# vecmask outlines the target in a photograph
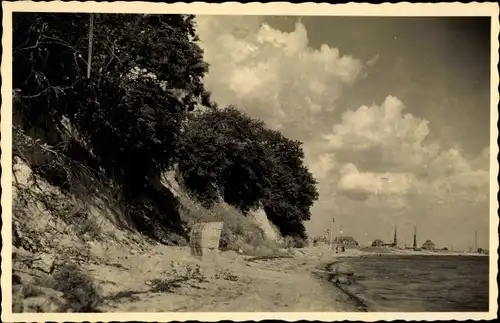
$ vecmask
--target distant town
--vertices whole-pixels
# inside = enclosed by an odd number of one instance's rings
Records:
[[[351,236],[337,236],[328,238],[330,231],[326,229],[326,233],[318,237],[312,238],[311,242],[314,246],[325,245],[330,245],[341,251],[346,249],[367,247],[378,248],[386,248],[404,250],[423,251],[445,252],[449,251],[460,252],[466,252],[480,254],[489,254],[489,250],[477,247],[477,232],[475,232],[474,245],[469,247],[469,250],[451,250],[447,247],[437,248],[435,244],[431,239],[427,239],[420,247],[417,242],[417,230],[414,226],[413,241],[411,247],[405,243],[403,247],[398,244],[397,226],[395,227],[392,242],[387,243],[380,239],[375,240],[368,246],[363,246]]]

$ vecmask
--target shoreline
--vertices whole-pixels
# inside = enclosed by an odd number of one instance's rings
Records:
[[[358,258],[355,256],[346,256],[344,257],[338,257],[334,260],[326,263],[322,263],[317,266],[313,272],[318,278],[324,280],[333,288],[338,292],[345,296],[346,300],[338,300],[351,304],[354,312],[368,312],[373,311],[374,304],[370,301],[356,292],[355,288],[353,286],[353,280],[349,278],[349,275],[335,273],[335,267],[346,263],[346,259],[341,258]]]
[[[384,248],[370,247],[366,247],[361,249],[356,249],[356,252],[353,253],[353,255],[358,256],[370,256],[374,255],[381,256],[379,255],[388,256],[392,255],[399,256],[464,256],[485,257],[489,257],[489,254],[475,253],[471,252],[437,251],[423,251],[407,250]]]
[[[369,299],[360,293],[360,289],[365,288],[360,284],[355,281],[356,274],[354,271],[350,272],[346,272],[346,268],[350,268],[349,259],[373,257],[389,257],[393,256],[402,257],[425,256],[442,256],[465,257],[490,256],[486,254],[450,252],[435,252],[409,251],[398,252],[398,250],[388,250],[384,249],[385,252],[355,250],[351,249],[344,254],[337,254],[333,259],[326,261],[324,260],[316,266],[316,276],[326,281],[338,291],[349,297],[349,301],[353,303],[359,312],[375,312],[380,311],[380,307],[376,302]]]

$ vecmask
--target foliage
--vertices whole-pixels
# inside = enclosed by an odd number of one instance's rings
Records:
[[[202,83],[209,66],[203,60],[203,52],[198,45],[193,15],[50,13],[13,13],[13,69],[14,123],[31,136],[42,141],[52,151],[36,161],[39,173],[51,177],[51,184],[70,189],[78,176],[71,173],[74,162],[89,170],[89,187],[94,177],[101,182],[110,181],[123,198],[121,208],[142,232],[152,233],[156,238],[182,243],[188,235],[179,215],[177,198],[158,183],[158,178],[176,162],[186,187],[207,206],[221,199],[245,213],[262,206],[268,217],[280,230],[283,235],[290,236],[296,245],[304,244],[306,236],[303,221],[310,219],[310,208],[317,197],[316,182],[303,163],[304,156],[300,142],[288,139],[279,132],[267,129],[262,121],[250,118],[235,108],[217,109]]]
[[[203,78],[209,67],[203,60],[203,52],[196,43],[194,17],[187,15],[163,15],[93,14],[91,75],[87,76],[91,14],[69,13],[14,13],[13,18],[13,69],[14,123],[50,147],[53,151],[49,160],[38,160],[41,166],[38,171],[52,183],[65,189],[75,182],[67,171],[73,163],[53,159],[54,155],[64,156],[92,169],[93,177],[104,175],[115,184],[115,190],[121,189],[124,199],[123,212],[145,231],[162,231],[160,226],[168,226],[174,223],[175,229],[181,231],[175,201],[171,194],[165,197],[162,191],[152,188],[151,182],[172,165],[176,149],[188,112],[201,105],[211,107],[210,94],[204,89]]]
[[[102,298],[100,294],[100,290],[94,283],[91,277],[78,266],[70,263],[62,266],[54,275],[53,284],[53,288],[62,292],[69,308],[75,312],[95,312],[96,308],[101,304]]]
[[[334,242],[335,243],[339,243],[345,245],[353,246],[357,246],[360,244],[351,236],[342,236],[338,237],[335,237]]]
[[[292,140],[285,137],[278,131],[264,129],[264,139],[269,149],[274,161],[270,186],[266,198],[263,202],[264,210],[270,221],[276,225],[280,230],[283,236],[295,236],[295,246],[305,246],[307,238],[304,226],[302,222],[310,219],[310,208],[319,196],[316,187],[316,181],[312,175],[303,164],[304,154],[301,147],[301,142]]]
[[[320,236],[318,237],[314,237],[312,240],[314,246],[318,245],[323,244],[329,245],[331,240],[324,236]]]
[[[218,196],[222,196],[223,200],[245,212],[258,206],[258,201],[264,198],[266,182],[270,175],[269,159],[265,147],[257,141],[258,131],[263,128],[263,123],[246,116],[236,109],[231,107],[229,108],[195,115],[190,121],[182,139],[178,154],[178,169],[181,174],[185,184],[202,201],[208,204],[217,200]]]
[[[94,14],[91,71],[91,78],[86,77],[90,14],[26,14],[14,14],[14,80],[15,96],[30,124],[48,128],[61,123],[65,115],[91,149],[106,172],[121,180],[132,188],[139,187],[171,165],[176,143],[187,113],[200,103],[210,106],[209,95],[204,89],[202,79],[208,67],[203,60],[203,52],[196,44],[193,17],[181,15],[144,15]]]
[[[217,222],[222,221],[224,225],[221,233],[219,249],[224,251],[231,250],[249,255],[258,256],[272,254],[276,254],[281,247],[278,243],[267,238],[263,230],[259,227],[257,223],[250,218],[245,216],[237,209],[224,203],[216,203],[209,208],[206,208],[184,194],[179,195],[181,206],[181,216],[190,226],[199,222]]]
[[[190,121],[182,139],[178,154],[178,169],[187,188],[199,199],[209,205],[220,197],[227,203],[236,207],[245,213],[262,205],[268,217],[280,230],[283,235],[289,235],[304,239],[306,235],[302,221],[310,219],[310,208],[318,196],[315,186],[316,182],[303,163],[304,155],[299,142],[288,139],[278,132],[267,129],[261,121],[250,118],[234,107],[209,111],[195,115]]]

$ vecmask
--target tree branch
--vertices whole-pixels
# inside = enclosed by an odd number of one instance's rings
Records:
[[[66,90],[73,88],[74,84],[75,85],[81,80],[76,80],[75,82],[68,86],[54,86],[50,85],[39,93],[31,95],[25,95],[13,94],[16,96],[23,99],[29,99],[38,97],[46,93],[50,90],[54,90],[57,96],[58,91],[59,92],[63,92]],[[20,89],[13,89],[13,92],[20,92]]]
[[[13,52],[14,54],[20,51],[28,50],[37,48],[41,43],[41,40],[43,36],[43,32],[45,31],[46,23],[44,23],[43,22],[41,31],[35,44],[31,46],[29,46],[22,48],[16,48]],[[29,40],[23,44],[23,45],[27,43]]]

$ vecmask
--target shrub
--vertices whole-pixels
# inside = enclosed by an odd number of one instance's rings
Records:
[[[66,301],[68,307],[74,312],[95,312],[102,300],[98,286],[94,284],[93,279],[78,266],[72,263],[61,266],[55,273],[53,279],[53,288],[62,292]]]
[[[275,242],[267,238],[264,232],[253,219],[244,215],[237,209],[225,203],[214,203],[211,207],[207,208],[184,195],[179,195],[180,202],[181,216],[190,228],[194,223],[203,222],[220,221],[224,222],[219,247],[220,250],[232,250],[237,252],[241,249],[245,254],[254,255],[256,246],[260,248],[259,252],[265,249],[270,253],[276,252],[280,246]]]

